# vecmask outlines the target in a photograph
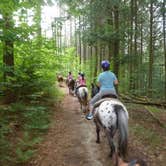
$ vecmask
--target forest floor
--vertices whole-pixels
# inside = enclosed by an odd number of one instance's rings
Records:
[[[66,87],[60,87],[65,94],[64,99],[60,105],[60,108],[55,110],[54,116],[52,118],[52,123],[47,135],[45,137],[43,142],[39,145],[37,155],[25,166],[111,166],[112,161],[109,156],[109,147],[104,133],[101,134],[101,144],[96,144],[96,136],[95,127],[93,121],[87,121],[84,114],[80,111],[80,106],[76,97],[69,95]],[[145,107],[127,105],[129,112],[130,119],[129,120],[129,150],[128,159],[142,158],[147,162],[149,166],[166,166],[166,132],[165,128],[159,126],[155,120],[143,109]],[[161,119],[164,124],[166,121],[166,112],[162,111],[159,115]]]

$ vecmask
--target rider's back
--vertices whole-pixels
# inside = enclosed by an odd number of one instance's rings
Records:
[[[101,73],[98,78],[98,82],[100,83],[100,90],[103,91],[111,90],[115,91],[114,82],[117,78],[116,77],[114,73],[110,71],[105,71]]]

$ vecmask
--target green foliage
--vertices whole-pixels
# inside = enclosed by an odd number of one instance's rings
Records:
[[[28,108],[26,108],[26,111],[23,116],[24,116],[26,122],[24,126],[25,130],[43,130],[48,129],[49,121],[49,114],[48,110],[45,109],[49,109],[43,106],[38,106],[34,105],[36,106],[32,106]]]
[[[26,104],[21,102],[19,103],[14,103],[8,106],[5,106],[0,109],[1,120],[0,135],[0,146],[1,144],[0,152],[1,156],[0,163],[2,166],[5,162],[8,166],[9,163],[13,163],[13,165],[17,163],[23,163],[30,159],[34,154],[35,152],[35,146],[42,141],[42,133],[44,133],[48,129],[50,121],[51,110],[50,107],[48,107],[41,105],[42,104],[38,105]],[[17,133],[21,133],[21,137],[16,135]],[[49,101],[48,99],[47,104]],[[17,136],[13,137],[15,135]]]
[[[0,160],[0,165],[2,165],[8,162],[9,162],[9,159],[10,161],[12,157],[11,156],[11,146],[12,148],[11,142],[9,142],[6,138],[7,135],[11,133],[11,129],[9,125],[9,117],[6,116],[6,114],[7,108],[4,108],[0,107],[0,123],[1,121],[0,126],[0,157],[1,155]]]
[[[28,132],[25,132],[22,139],[20,138],[19,137],[18,142],[16,150],[16,163],[23,163],[29,160],[34,154],[35,153],[34,146],[42,141],[42,138],[38,137],[32,138],[30,137]]]
[[[30,150],[26,150],[24,151],[19,148],[16,149],[17,159],[17,163],[23,163],[27,161],[31,158],[32,158],[33,154],[34,156],[35,151],[33,150],[28,149]]]
[[[144,108],[148,108],[146,109],[152,112],[156,113],[160,112],[160,109],[155,107],[147,106]]]

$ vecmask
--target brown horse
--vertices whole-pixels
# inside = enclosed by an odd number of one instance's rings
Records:
[[[62,75],[57,75],[57,80],[59,84],[60,87],[62,87],[62,82],[63,84],[64,79]]]
[[[66,82],[67,85],[69,90],[69,94],[74,95],[75,84],[75,80],[73,79],[67,79]]]

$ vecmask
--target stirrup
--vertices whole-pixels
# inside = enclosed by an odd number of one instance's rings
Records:
[[[93,114],[88,114],[86,117],[87,120],[89,120],[93,119]]]

